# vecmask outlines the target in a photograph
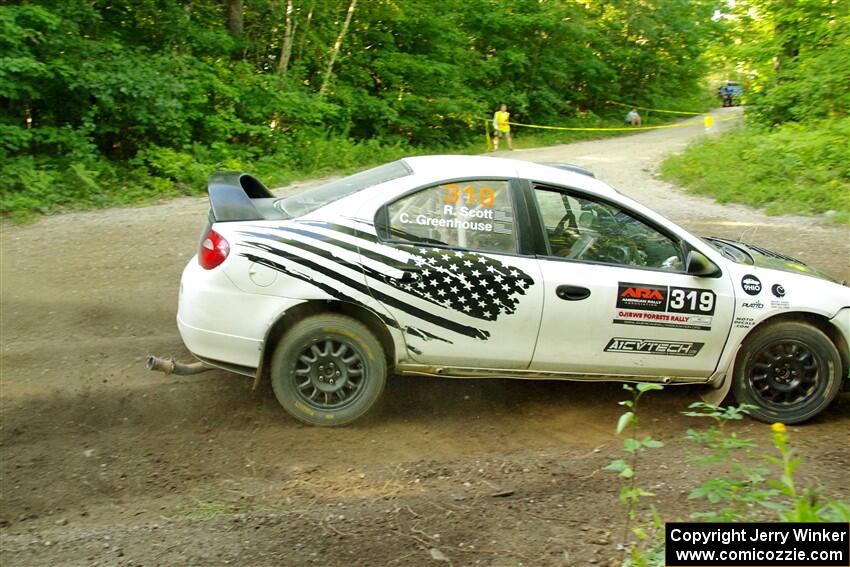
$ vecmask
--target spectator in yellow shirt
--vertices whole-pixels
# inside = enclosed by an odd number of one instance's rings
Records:
[[[501,104],[500,109],[494,113],[493,120],[494,135],[493,136],[493,143],[494,151],[498,150],[499,140],[503,137],[505,138],[509,149],[513,150],[509,124],[510,114],[507,110],[506,104]]]

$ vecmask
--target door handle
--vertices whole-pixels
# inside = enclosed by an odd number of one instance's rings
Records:
[[[556,295],[561,299],[571,301],[576,301],[588,298],[591,294],[590,289],[584,287],[568,285],[561,285],[556,288]]]

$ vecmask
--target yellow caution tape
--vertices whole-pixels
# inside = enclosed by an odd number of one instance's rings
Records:
[[[507,122],[508,125],[541,129],[571,131],[626,131],[649,130],[667,128],[673,128],[698,124],[702,124],[702,121],[689,121],[680,123],[666,125],[648,126],[618,127],[601,127],[597,128],[579,127],[564,127],[537,125],[511,122]]]
[[[656,112],[676,114],[687,115],[698,115],[703,114],[703,112],[699,112],[679,111],[673,110],[657,109],[651,108],[628,104],[621,103],[614,101],[607,101],[607,103],[629,108],[636,108],[638,109]]]
[[[530,128],[565,131],[634,131],[673,128],[703,124],[707,129],[713,125],[714,118],[711,116],[707,116],[701,120],[694,120],[672,124],[651,126],[604,127],[566,127],[539,125],[511,122],[507,122],[508,125]],[[722,117],[715,120],[718,122],[739,118],[739,115],[730,115],[732,116]],[[489,137],[489,127],[490,119],[482,119],[487,123],[486,130]]]

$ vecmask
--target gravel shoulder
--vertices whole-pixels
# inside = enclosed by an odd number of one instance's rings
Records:
[[[252,393],[250,381],[219,371],[186,378],[156,376],[143,368],[148,352],[187,358],[174,323],[179,273],[195,249],[206,211],[206,199],[185,198],[150,206],[48,216],[29,226],[0,226],[0,278],[0,563],[11,565],[425,565],[605,565],[617,556],[624,516],[617,501],[618,481],[600,468],[619,455],[620,442],[612,433],[624,394],[617,384],[393,378],[380,408],[356,425],[334,431],[305,427],[284,415],[267,385]],[[768,217],[757,211],[689,195],[654,176],[660,160],[705,134],[701,127],[681,127],[567,145],[499,153],[522,160],[571,162],[594,170],[598,177],[698,234],[740,238],[794,255],[841,279],[850,277],[850,233],[809,217]],[[644,429],[667,443],[647,460],[641,476],[668,520],[685,516],[694,509],[686,491],[712,474],[682,458],[683,432],[695,422],[679,414],[695,397],[688,388],[673,388],[646,400]],[[802,454],[801,482],[823,486],[825,496],[846,496],[850,480],[850,397],[844,393],[828,411],[808,425],[790,428],[793,441]],[[733,430],[769,448],[769,429],[754,421],[732,424]],[[318,182],[309,180],[278,191],[295,192]]]

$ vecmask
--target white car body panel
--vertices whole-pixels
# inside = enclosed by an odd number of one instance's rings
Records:
[[[382,258],[389,258],[412,268],[418,260],[427,271],[409,284],[417,289],[427,289],[435,278],[439,278],[456,290],[468,282],[464,277],[449,269],[448,264],[455,261],[473,264],[468,270],[473,273],[477,266],[503,273],[508,281],[514,272],[521,279],[538,283],[516,289],[516,310],[510,314],[510,324],[496,324],[505,314],[501,309],[493,322],[484,328],[476,318],[456,309],[447,308],[416,293],[405,293],[402,301],[391,304],[384,301],[387,312],[405,331],[405,341],[410,363],[417,364],[479,368],[526,369],[532,357],[540,321],[543,299],[543,289],[539,265],[535,258],[489,252],[459,251],[398,246],[390,243],[358,239],[361,255],[360,260],[365,267],[400,276],[387,268]],[[375,235],[374,218],[384,205],[412,191],[454,179],[469,177],[515,179],[517,163],[509,160],[493,160],[497,166],[470,175],[469,168],[462,165],[469,160],[455,155],[457,159],[447,159],[448,166],[405,178],[362,191],[363,203],[352,218],[359,227]],[[396,277],[387,282],[367,277],[367,283],[375,294],[386,298],[395,294],[403,284]],[[410,158],[414,170],[419,163],[432,161],[424,158]],[[443,321],[437,324],[422,313],[428,313]],[[468,281],[481,279],[476,275]]]
[[[562,370],[566,360],[575,372],[698,378],[707,378],[713,374],[724,347],[733,315],[735,298],[727,275],[717,278],[701,278],[684,274],[554,260],[541,260],[546,291],[543,319],[531,370]],[[712,298],[706,311],[700,312],[698,300],[691,312],[671,311],[674,288],[678,299],[687,292]],[[560,285],[582,286],[592,291],[589,298],[579,301],[563,301],[553,290]],[[662,299],[642,299],[638,297],[622,297],[631,290],[645,290]]]
[[[802,313],[818,315],[830,320],[837,316],[843,305],[850,304],[850,289],[833,283],[808,276],[781,271],[737,264],[727,261],[724,267],[732,280],[736,295],[735,313],[727,347],[720,362],[719,368],[725,368],[731,364],[739,346],[752,329],[773,317],[795,313]],[[761,283],[761,290],[753,295],[746,293],[741,285],[745,276],[755,276]],[[781,298],[774,294],[773,288],[778,285],[783,287],[784,294]]]
[[[260,359],[262,343],[267,330],[279,316],[304,300],[245,292],[234,284],[223,270],[207,271],[198,264],[197,257],[193,257],[184,270],[181,281],[177,319],[178,328],[188,349],[198,357],[249,368],[258,368]],[[225,263],[236,263],[238,259],[230,257]]]
[[[366,286],[354,237],[316,224],[305,217],[297,222],[283,221],[256,221],[249,223],[218,223],[215,229],[231,242],[243,241],[240,249],[231,255],[222,267],[234,284],[246,293],[272,297],[287,296],[297,297],[302,301],[344,301],[363,306],[379,315],[386,312],[384,306],[373,298]],[[400,329],[389,325],[388,329],[396,347],[396,352],[403,354],[407,351]],[[263,341],[268,329],[284,312],[280,310],[268,323],[258,340]],[[332,238],[350,246],[350,249],[329,245],[322,238]],[[287,257],[299,257],[301,263],[287,261]],[[271,281],[268,285],[257,285],[257,280],[264,284]],[[353,228],[357,224],[348,222]]]

